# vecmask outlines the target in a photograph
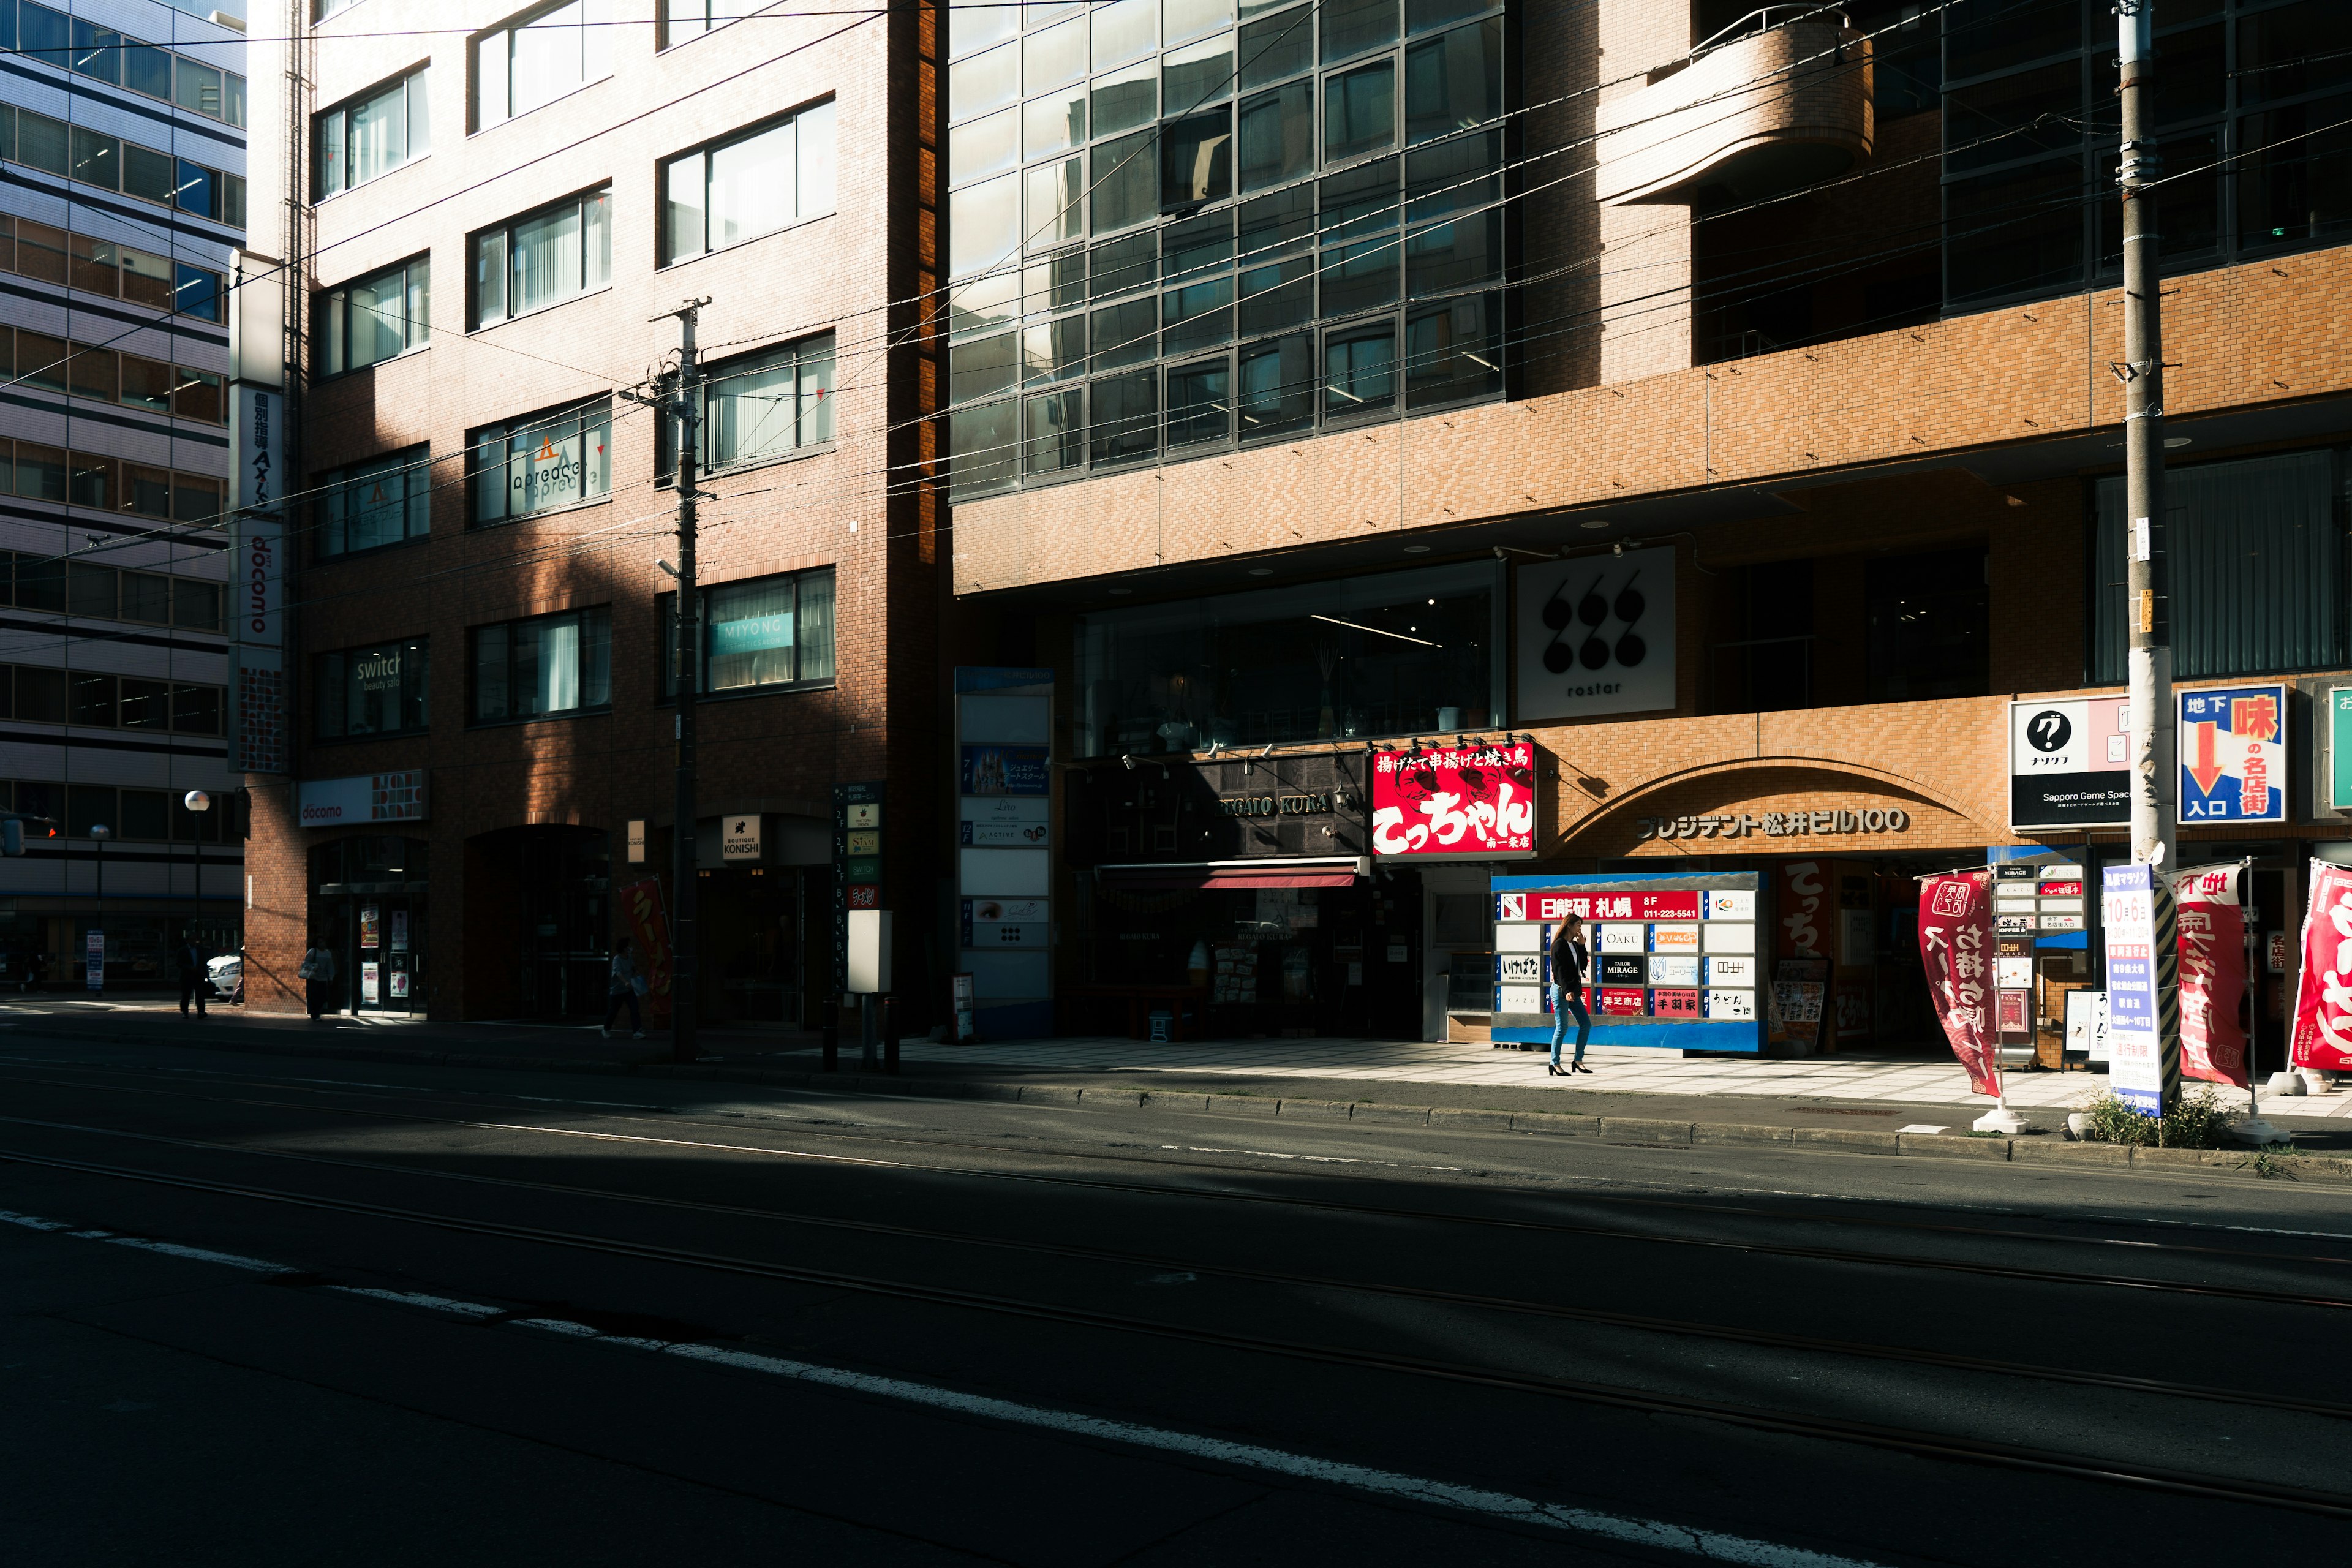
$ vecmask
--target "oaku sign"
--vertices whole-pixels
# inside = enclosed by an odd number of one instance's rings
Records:
[[[1637,840],[1712,837],[1778,837],[1903,833],[1909,826],[1908,814],[1898,808],[1888,809],[1807,811],[1724,814],[1637,818],[1635,826]]]

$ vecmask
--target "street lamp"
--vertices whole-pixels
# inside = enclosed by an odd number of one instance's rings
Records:
[[[211,797],[204,791],[192,789],[184,795],[183,805],[191,815],[191,839],[194,875],[192,889],[194,913],[192,924],[200,924],[202,913],[201,867],[201,835],[194,816],[208,812],[212,804]],[[192,931],[190,940],[194,941]]]
[[[102,824],[94,824],[89,830],[89,836],[96,845],[96,885],[97,920],[100,942],[99,990],[103,988],[103,966],[105,959],[105,935],[103,922],[103,846],[111,836],[110,827]]]

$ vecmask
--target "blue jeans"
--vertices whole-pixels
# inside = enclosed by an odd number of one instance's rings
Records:
[[[1578,1024],[1573,1064],[1580,1064],[1591,1028],[1591,1019],[1580,989],[1570,989],[1555,984],[1551,988],[1555,1024],[1549,1060],[1552,1067],[1559,1068],[1569,1019],[1572,1013]]]

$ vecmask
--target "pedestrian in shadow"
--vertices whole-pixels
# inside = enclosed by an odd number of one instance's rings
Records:
[[[1555,1019],[1548,1076],[1571,1076],[1577,1072],[1591,1073],[1581,1063],[1591,1023],[1584,998],[1589,956],[1581,918],[1569,913],[1557,926],[1550,947],[1551,993]],[[1565,1070],[1559,1059],[1569,1019],[1572,1013],[1578,1025],[1573,1059]]]
[[[205,1016],[206,992],[206,954],[198,942],[194,928],[185,929],[175,955],[180,986],[179,1011],[184,1019],[188,1016],[192,999],[195,1016],[201,1019]]]
[[[607,1015],[601,1031],[604,1037],[610,1038],[623,1005],[627,1009],[633,1038],[644,1039],[639,998],[647,989],[647,982],[636,964],[633,938],[624,936],[616,945],[611,963]]]
[[[333,984],[336,974],[336,960],[323,935],[314,935],[312,943],[298,968],[297,975],[305,982],[306,1002],[310,1017],[315,1021],[333,1001]]]

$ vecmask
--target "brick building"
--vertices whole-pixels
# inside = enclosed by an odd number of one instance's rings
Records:
[[[288,108],[301,152],[288,245],[304,270],[291,613],[292,776],[253,775],[248,989],[257,1007],[299,1007],[298,962],[314,939],[341,955],[334,1005],[455,1019],[600,1016],[611,949],[649,892],[670,907],[675,671],[665,658],[676,551],[675,439],[666,416],[625,394],[663,384],[680,337],[670,311],[696,298],[704,372],[698,567],[705,635],[697,833],[705,1019],[804,1026],[833,983],[835,785],[881,784],[884,902],[928,899],[934,872],[939,520],[917,484],[917,417],[935,381],[919,313],[937,226],[927,204],[932,16],[914,9],[730,19],[746,7],[635,0],[471,10],[466,34],[424,0],[291,7],[301,32]],[[921,936],[904,925],[898,972],[921,972]]]
[[[246,47],[240,28],[146,0],[47,5],[0,6],[0,346],[14,354],[0,426],[0,614],[8,629],[0,671],[0,806],[55,824],[55,837],[36,823],[26,857],[0,861],[0,984],[16,986],[37,963],[50,984],[83,985],[89,937],[102,933],[108,986],[172,984],[172,952],[187,931],[215,951],[237,947],[243,871],[236,790],[225,744],[226,524],[226,280],[247,225]],[[212,808],[186,809],[197,791]]]
[[[1214,1027],[1485,1037],[1495,1007],[1488,879],[1528,863],[1414,865],[1376,854],[1354,767],[1369,750],[1533,735],[1541,805],[1533,870],[1758,870],[1781,931],[1829,897],[1832,1008],[1820,1045],[1898,1044],[1932,1037],[1910,932],[1916,874],[2010,854],[2112,861],[2119,831],[2011,827],[2012,699],[2073,700],[2123,685],[2114,19],[2104,4],[1856,4],[1811,18],[1736,4],[1166,3],[977,26],[951,47],[949,174],[953,581],[974,659],[1052,671],[1055,930],[1041,933],[1064,1027],[1112,1025],[1099,1003],[1205,1004]],[[2159,5],[2170,510],[2161,527],[2182,686],[2271,677],[2305,691],[2352,666],[2343,500],[2352,411],[2352,163],[2342,8],[2307,0]],[[2182,862],[2252,857],[2261,930],[2293,930],[2305,850],[2351,837],[2303,776],[2306,716],[2291,698],[2292,809],[2281,826],[2182,828]],[[2081,980],[2087,949],[2045,940],[2040,973]]]

